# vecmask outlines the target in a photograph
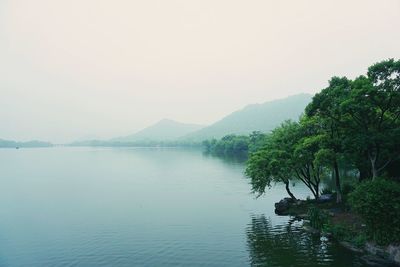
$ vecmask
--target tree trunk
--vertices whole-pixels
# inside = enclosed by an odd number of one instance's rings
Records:
[[[320,193],[319,192],[319,182],[315,182],[315,184],[309,186],[309,188],[311,191],[315,199],[315,200],[319,200]]]
[[[293,200],[297,200],[297,199],[290,190],[289,185],[289,181],[288,181],[286,182],[285,183],[285,187],[287,192],[292,199]]]
[[[374,179],[377,178],[378,174],[378,171],[376,165],[376,157],[372,158],[370,158],[371,163],[372,179],[372,180],[376,180]]]
[[[342,201],[342,194],[340,181],[340,177],[338,164],[336,158],[334,161],[335,183],[336,187],[336,201],[337,203],[341,203]]]
[[[320,193],[319,192],[319,182],[317,182],[316,185],[315,189],[316,193],[315,198],[317,200],[319,200]]]
[[[371,150],[368,152],[368,156],[370,160],[371,165],[372,179],[373,180],[374,180],[378,177],[378,173],[379,171],[377,165],[376,167],[378,156],[379,158],[379,147],[376,146],[375,149]]]

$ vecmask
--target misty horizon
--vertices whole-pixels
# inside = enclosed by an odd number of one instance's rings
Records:
[[[234,111],[255,103],[262,103],[301,93],[313,94],[326,87],[331,76],[345,76],[352,78],[364,73],[371,64],[400,55],[400,37],[398,33],[400,2],[395,0],[377,1],[301,1],[291,2],[255,1],[250,4],[240,1],[145,1],[121,1],[112,4],[106,1],[1,1],[0,6],[0,54],[1,58],[0,97],[0,138],[16,140],[45,140],[57,143],[65,143],[89,138],[106,139],[134,133],[164,118],[207,126]]]
[[[187,122],[178,121],[172,118],[162,118],[136,131],[131,132],[126,135],[127,136],[135,135],[147,130],[148,129],[159,125],[165,123],[197,126],[198,129],[189,132],[189,133],[194,132],[193,133],[205,128],[213,125],[225,119],[225,118],[251,107],[263,105],[300,96],[312,97],[313,95],[309,94],[301,93],[300,94],[292,95],[283,98],[275,99],[269,101],[258,103],[252,103],[248,104],[241,108],[232,111],[222,117],[211,123],[206,125]],[[7,140],[19,142],[39,141],[50,142],[56,145],[72,144],[76,142],[96,140],[101,141],[115,141],[121,138],[124,138],[124,135],[114,136],[108,137],[100,137],[94,133],[95,134],[83,136],[70,141],[62,142],[55,142],[50,140],[38,139],[28,139],[24,140],[6,139],[0,137],[0,140]],[[261,131],[257,128],[249,131]],[[235,132],[227,133],[228,134],[235,134]],[[293,116],[295,117],[291,119],[297,119],[297,116]],[[164,141],[168,141],[168,139],[163,139]],[[160,140],[151,140],[154,141],[162,141]]]

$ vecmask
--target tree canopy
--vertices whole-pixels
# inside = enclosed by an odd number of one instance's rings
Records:
[[[316,199],[320,196],[319,187],[322,178],[331,174],[335,181],[336,188],[337,202],[342,202],[341,191],[342,178],[339,172],[340,166],[344,161],[358,171],[359,180],[364,180],[369,178],[373,180],[380,176],[389,176],[393,179],[400,176],[400,170],[394,166],[400,164],[400,62],[390,59],[375,64],[369,67],[366,75],[362,75],[353,80],[343,77],[334,77],[329,81],[329,85],[314,96],[299,122],[287,121],[272,131],[264,145],[250,155],[247,165],[246,174],[251,180],[253,192],[259,195],[265,193],[265,188],[276,182],[282,182],[288,185],[290,180],[294,179],[302,181],[310,190]],[[288,189],[288,194],[293,198],[293,194]]]

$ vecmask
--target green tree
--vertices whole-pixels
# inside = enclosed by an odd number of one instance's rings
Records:
[[[319,199],[320,192],[319,191],[320,182],[324,173],[324,162],[319,159],[318,154],[321,149],[321,145],[323,138],[323,136],[319,134],[319,128],[318,121],[304,116],[300,121],[298,130],[296,136],[297,140],[294,146],[294,150],[292,155],[294,172],[297,178],[303,182],[310,190],[316,199]]]
[[[284,182],[285,188],[288,194],[293,199],[297,199],[290,190],[289,183],[290,181],[295,175],[292,167],[293,151],[296,140],[294,137],[297,134],[298,124],[291,121],[287,121],[272,131],[271,135],[269,135],[264,146],[256,152],[251,154],[247,164],[245,174],[251,179],[252,191],[260,196],[265,192],[266,187],[271,187],[272,183]]]
[[[286,121],[280,126],[273,130],[271,134],[267,139],[266,143],[261,149],[256,152],[251,154],[246,167],[246,175],[251,179],[252,191],[260,196],[265,192],[266,187],[270,187],[272,183],[281,182],[285,184],[287,192],[291,198],[295,199],[294,195],[290,192],[289,181],[296,178],[303,182],[310,190],[317,200],[319,197],[319,186],[321,180],[322,168],[316,158],[316,153],[319,149],[318,142],[309,135],[312,131],[312,125],[304,125],[291,121]]]
[[[343,112],[348,118],[347,125],[354,142],[365,149],[371,168],[372,177],[375,178],[386,168],[389,163],[398,158],[398,152],[393,150],[400,142],[399,130],[400,116],[400,61],[395,61],[392,59],[375,64],[368,69],[368,76],[361,76],[354,80],[349,96],[342,102],[341,107]]]
[[[263,133],[259,131],[253,131],[249,136],[249,152],[254,152],[261,148],[264,144],[265,145],[267,138],[267,134]]]
[[[317,120],[320,127],[318,135],[321,137],[321,149],[323,150],[318,153],[320,162],[323,160],[325,164],[330,165],[333,171],[335,180],[337,203],[342,201],[341,185],[338,160],[343,151],[343,139],[345,135],[343,129],[344,120],[342,111],[340,105],[346,98],[350,91],[351,85],[351,81],[345,77],[333,77],[329,82],[329,86],[314,96],[311,103],[306,108],[306,113],[308,117],[313,117],[314,120]]]

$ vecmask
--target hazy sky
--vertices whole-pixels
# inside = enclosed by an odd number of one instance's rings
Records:
[[[251,103],[258,103],[302,92],[314,93],[326,86],[328,79],[334,75],[346,75],[350,77],[364,73],[369,65],[380,60],[400,56],[400,0],[335,0],[293,1],[243,0],[141,0],[107,0],[0,0],[0,138],[21,140],[36,139],[64,142],[87,137],[105,138],[128,134],[164,118],[169,118],[184,122],[208,124],[237,109]]]

